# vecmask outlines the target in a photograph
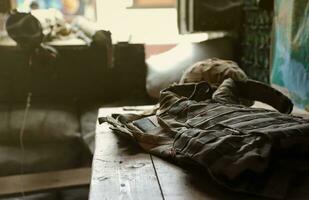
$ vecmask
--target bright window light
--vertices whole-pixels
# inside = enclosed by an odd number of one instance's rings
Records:
[[[194,41],[207,39],[207,34],[194,34],[194,36],[181,36],[178,34],[177,21],[177,12],[176,8],[153,8],[155,9],[148,8],[144,9],[140,8],[129,8],[133,2],[130,0],[126,1],[122,0],[97,0],[97,18],[98,22],[103,29],[110,30],[112,33],[112,38],[114,42],[127,41],[134,43],[159,44],[175,44],[184,41]]]

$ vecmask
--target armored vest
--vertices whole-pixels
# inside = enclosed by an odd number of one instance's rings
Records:
[[[228,78],[215,90],[205,82],[193,84],[174,85],[162,91],[158,108],[150,114],[140,115],[121,115],[104,118],[100,121],[106,121],[112,124],[112,129],[119,133],[127,135],[137,142],[143,149],[157,156],[174,161],[179,164],[196,165],[204,169],[218,183],[232,190],[250,193],[273,198],[284,198],[291,179],[297,172],[309,169],[307,158],[309,154],[309,120],[287,114],[292,110],[292,103],[287,97],[270,87],[254,81],[238,82]],[[255,99],[269,103],[281,112],[245,106],[244,100],[250,101]],[[294,166],[295,161],[300,164]]]

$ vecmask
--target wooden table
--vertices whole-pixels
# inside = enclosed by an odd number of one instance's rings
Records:
[[[116,135],[109,129],[109,125],[105,123],[101,125],[97,125],[96,136],[96,144],[95,153],[93,161],[91,185],[90,190],[90,200],[158,200],[247,200],[263,199],[263,198],[236,193],[227,190],[218,186],[208,177],[204,174],[195,170],[186,170],[144,152],[130,141]],[[298,189],[289,193],[289,199],[304,199],[301,197],[309,197],[309,183],[302,183]],[[132,113],[132,111],[126,111],[122,108],[104,108],[99,111],[99,117],[107,116],[113,113],[123,113],[128,112]],[[299,193],[299,188],[305,189],[306,193]]]

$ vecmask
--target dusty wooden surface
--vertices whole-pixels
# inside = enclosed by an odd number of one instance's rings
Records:
[[[116,135],[111,132],[107,124],[97,125],[96,136],[96,144],[95,153],[93,161],[93,169],[92,173],[90,199],[106,200],[117,199],[129,200],[158,199],[162,199],[162,197],[150,155],[144,153],[136,146],[131,146],[131,148],[127,148],[128,146],[127,141],[118,139]],[[108,108],[100,111],[100,116],[106,116],[112,113],[124,113],[123,108]]]
[[[108,124],[105,123],[101,125],[97,125],[96,136],[96,144],[95,153],[93,161],[92,174],[89,199],[92,200],[119,200],[150,200],[154,199],[171,200],[251,200],[266,199],[260,197],[232,192],[225,189],[215,184],[204,172],[194,169],[185,169],[146,153],[130,141],[118,136],[111,131]],[[309,199],[309,183],[298,182],[299,186],[296,190],[289,191],[288,199]],[[123,113],[127,112],[132,113],[134,109],[124,111],[122,108],[104,108],[99,111],[99,117],[107,116],[113,113]],[[306,195],[303,191],[308,191]]]

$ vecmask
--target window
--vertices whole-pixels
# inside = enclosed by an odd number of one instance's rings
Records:
[[[97,0],[97,17],[99,25],[104,29],[111,30],[113,42],[125,41],[129,41],[133,43],[158,44],[176,44],[182,41],[196,42],[204,40],[209,36],[205,33],[192,34],[184,35],[179,35],[177,24],[177,19],[176,0],[103,0]]]
[[[154,44],[163,43],[161,44],[170,43],[174,43],[178,35],[177,22],[177,13],[175,7],[163,8],[158,8],[158,6],[151,8],[149,3],[141,4],[143,2],[155,2],[150,0],[145,1],[115,0],[97,0],[97,10],[98,22],[104,30],[105,29],[112,31],[113,42],[124,41],[129,41],[133,43],[149,43]],[[146,4],[147,4],[147,8],[145,8]]]

